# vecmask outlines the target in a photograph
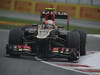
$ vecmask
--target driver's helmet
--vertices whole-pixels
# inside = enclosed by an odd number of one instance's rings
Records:
[[[51,20],[46,20],[44,23],[44,24],[53,25],[55,24],[55,22]]]
[[[55,24],[54,21],[50,20],[47,20],[43,23],[45,24],[45,28],[52,29],[53,29]]]

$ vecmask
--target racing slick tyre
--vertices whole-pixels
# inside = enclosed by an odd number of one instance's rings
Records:
[[[86,44],[86,32],[82,30],[74,30],[80,34],[80,54],[81,56],[86,55],[86,48],[85,50]]]
[[[16,45],[22,45],[23,43],[23,39],[22,41],[23,34],[20,28],[18,28],[11,30],[9,33],[9,37],[8,44],[6,46],[6,53],[10,55],[11,56],[20,56],[20,54],[18,54],[18,53],[13,51],[13,46]]]
[[[80,36],[78,32],[68,32],[67,37],[67,43],[66,41],[67,45],[66,43],[67,47],[68,49],[69,47],[69,53],[70,53],[68,57],[68,61],[74,61],[79,59],[80,53],[79,51],[80,47]]]
[[[9,38],[8,43],[12,45],[19,45],[23,44],[23,39],[22,41],[23,34],[22,30],[20,28],[16,28],[16,29],[11,30],[9,34]]]

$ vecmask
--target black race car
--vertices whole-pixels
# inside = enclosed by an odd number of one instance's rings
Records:
[[[55,19],[66,19],[67,23],[67,27],[69,30],[69,21],[68,19],[69,17],[67,13],[63,12],[59,11],[61,12],[54,11],[56,10],[53,8],[46,8],[45,10],[41,12],[40,19],[41,24],[34,24],[29,26],[25,26],[17,28],[10,30],[9,35],[8,43],[6,47],[6,53],[11,56],[19,56],[24,54],[29,55],[36,56],[43,59],[56,58],[66,58],[66,60],[73,61],[78,60],[81,55],[85,55],[86,53],[85,49],[86,41],[86,33],[84,31],[80,30],[75,30],[71,31],[67,30],[64,30],[63,26],[59,25],[61,26],[56,25]]]

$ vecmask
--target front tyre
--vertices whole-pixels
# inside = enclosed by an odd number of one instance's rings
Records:
[[[6,53],[10,55],[11,56],[19,56],[21,55],[17,53],[19,52],[15,52],[13,49],[13,46],[16,45],[22,45],[23,43],[22,36],[23,38],[23,33],[21,29],[19,28],[14,29],[10,30],[9,35],[8,44],[6,46]]]
[[[74,30],[80,34],[80,54],[81,56],[86,55],[86,48],[85,50],[86,44],[86,32],[82,30]]]
[[[68,32],[67,36],[66,45],[68,49],[69,47],[70,54],[68,58],[69,62],[70,61],[78,60],[80,55],[80,51],[79,53],[80,49],[80,36],[78,32]]]

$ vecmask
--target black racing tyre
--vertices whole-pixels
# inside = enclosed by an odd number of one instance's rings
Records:
[[[80,46],[80,36],[78,32],[68,32],[67,36],[66,39],[67,37],[66,43],[67,41],[67,47],[70,48],[75,48],[79,50]]]
[[[74,30],[80,34],[80,54],[81,56],[86,55],[86,48],[85,50],[86,46],[86,32],[82,30]]]
[[[15,28],[17,29],[12,29],[9,33],[9,38],[8,43],[12,45],[18,45],[23,44],[23,39],[22,41],[23,34],[22,30],[19,28]]]
[[[10,55],[11,56],[19,56],[21,55],[17,53],[13,51],[13,50],[12,46],[15,45],[22,45],[23,43],[22,36],[23,38],[23,33],[21,29],[19,28],[14,29],[10,30],[9,34],[8,45],[6,47],[6,53]]]
[[[77,54],[79,53],[80,45],[80,36],[78,32],[68,32],[67,37],[66,44],[67,42],[66,46],[67,44],[67,48],[70,48],[72,52],[71,53],[69,58],[68,56],[68,60],[72,60],[70,61],[75,60],[77,60],[80,55],[81,54]]]

